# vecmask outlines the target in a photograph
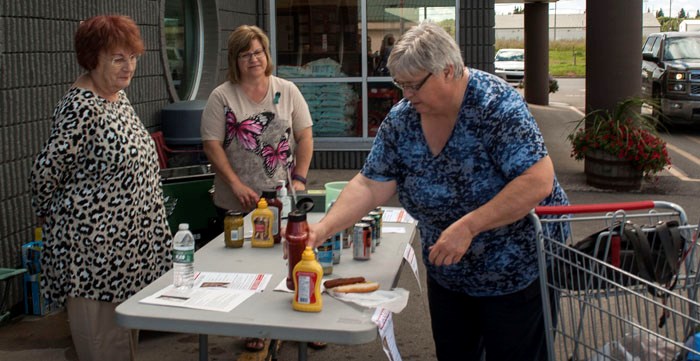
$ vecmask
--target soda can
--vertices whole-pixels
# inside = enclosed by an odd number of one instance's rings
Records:
[[[353,245],[353,258],[357,260],[369,260],[371,256],[371,226],[366,223],[358,223],[354,225],[352,237]]]
[[[332,247],[333,245],[332,252],[333,260],[333,264],[339,264],[341,256],[342,247],[343,231],[341,231],[336,233],[332,238],[331,236],[332,242]]]
[[[361,218],[361,222],[369,224],[371,229],[371,238],[372,242],[371,247],[371,252],[374,253],[376,248],[376,240],[377,242],[376,233],[376,220],[374,217],[370,216],[366,216]]]
[[[322,245],[317,248],[318,254],[317,252],[317,257],[318,261],[323,269],[323,274],[326,275],[332,274],[333,268],[333,245],[332,238],[328,238]]]
[[[376,246],[379,246],[381,242],[380,240],[381,238],[381,226],[382,216],[379,212],[375,211],[371,211],[367,214],[375,219],[376,240]]]
[[[349,226],[343,233],[342,246],[343,249],[351,248],[352,244],[352,240],[353,226]]]

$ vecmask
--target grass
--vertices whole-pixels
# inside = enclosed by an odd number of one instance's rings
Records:
[[[549,43],[549,72],[555,77],[585,77],[585,61],[586,57],[585,40],[578,41],[554,41]],[[495,46],[496,51],[502,48],[524,48],[523,41],[513,40],[497,40]]]

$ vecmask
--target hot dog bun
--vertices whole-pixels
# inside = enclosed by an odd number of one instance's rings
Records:
[[[329,289],[332,288],[339,286],[348,285],[352,284],[365,282],[365,278],[363,277],[351,277],[349,278],[339,278],[325,281],[323,284],[325,288]]]
[[[334,292],[343,293],[365,293],[372,292],[380,288],[378,282],[364,282],[352,284],[333,287],[331,290]]]

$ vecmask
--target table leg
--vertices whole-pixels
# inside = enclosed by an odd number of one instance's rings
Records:
[[[301,361],[307,361],[307,342],[298,342],[298,360]]]
[[[199,360],[202,361],[208,361],[208,336],[205,334],[200,334],[199,337]]]

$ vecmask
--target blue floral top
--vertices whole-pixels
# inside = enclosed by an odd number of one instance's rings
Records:
[[[445,288],[475,296],[496,296],[515,292],[523,289],[538,277],[536,246],[533,225],[526,219],[482,233],[475,237],[468,251],[458,263],[448,266],[434,266],[428,262],[429,247],[434,244],[444,229],[469,212],[488,202],[511,181],[548,154],[541,134],[522,97],[509,85],[490,74],[469,68],[470,76],[455,129],[440,154],[433,156],[425,140],[420,123],[420,115],[405,98],[394,106],[381,125],[368,158],[361,172],[365,176],[376,181],[396,180],[399,200],[409,213],[417,220],[422,239],[422,252],[428,275]],[[553,191],[540,205],[556,205],[569,204],[566,195],[555,177]]]

